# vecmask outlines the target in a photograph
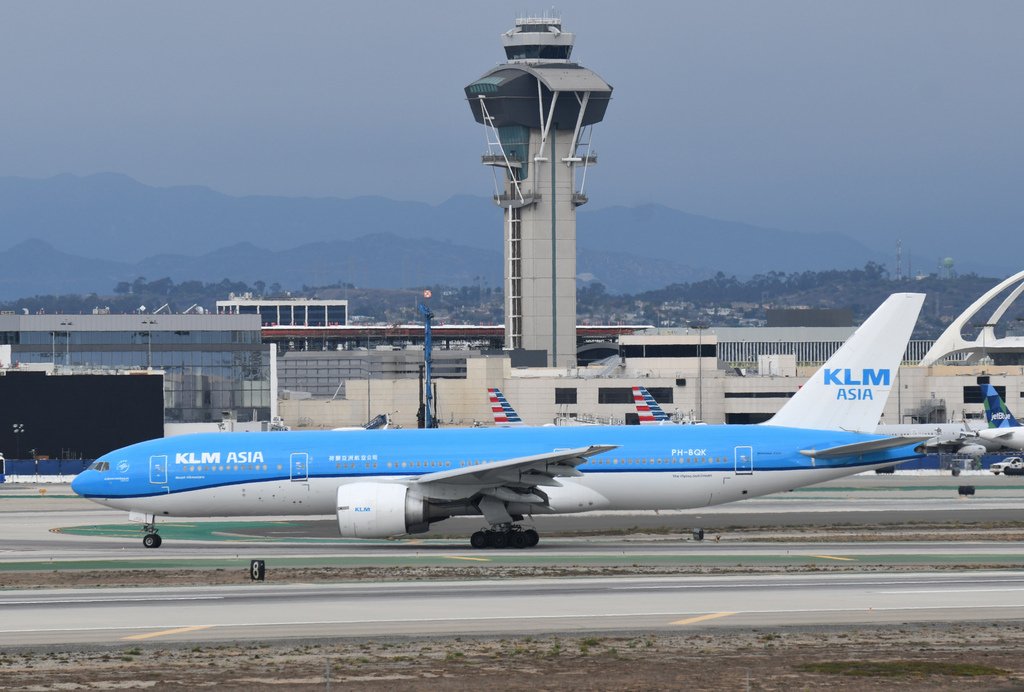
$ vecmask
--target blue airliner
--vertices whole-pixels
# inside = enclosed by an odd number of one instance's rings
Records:
[[[805,486],[919,457],[914,445],[925,438],[895,438],[873,434],[924,298],[922,294],[893,294],[770,421],[757,425],[529,427],[331,432],[217,433],[174,437],[135,444],[103,456],[72,482],[73,491],[100,504],[129,511],[129,518],[143,523],[145,547],[159,547],[158,517],[290,515],[331,515],[337,518],[342,537],[382,538],[426,531],[432,523],[463,514],[481,516],[488,526],[472,534],[473,547],[531,547],[540,539],[536,531],[519,523],[533,515],[612,510],[687,509],[715,505]]]

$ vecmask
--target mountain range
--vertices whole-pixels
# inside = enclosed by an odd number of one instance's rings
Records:
[[[63,293],[110,293],[116,283],[138,277],[215,282],[225,278],[250,283],[260,280],[290,289],[343,282],[365,287],[388,288],[441,285],[501,284],[501,212],[490,199],[458,195],[438,205],[370,197],[348,199],[226,195],[200,186],[154,188],[123,175],[109,173],[84,176],[62,175],[45,179],[0,177],[0,299]],[[654,204],[578,211],[578,272],[582,280],[600,281],[612,292],[633,292],[707,278],[719,271],[742,278],[761,273],[862,267],[867,261],[885,261],[874,251],[843,235],[798,233],[703,217]]]

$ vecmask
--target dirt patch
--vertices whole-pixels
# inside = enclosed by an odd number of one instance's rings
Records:
[[[138,645],[55,651],[7,650],[0,653],[0,689],[50,690],[144,688],[159,690],[189,688],[320,690],[353,686],[368,690],[477,690],[495,688],[511,690],[650,690],[673,689],[730,690],[774,690],[830,688],[837,690],[945,690],[1019,688],[1024,684],[1024,664],[1017,653],[1024,644],[1024,629],[1018,624],[959,624],[849,628],[729,629],[622,636],[548,636],[513,638],[430,638],[261,643],[176,647]]]

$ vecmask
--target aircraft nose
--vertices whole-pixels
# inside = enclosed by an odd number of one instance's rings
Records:
[[[87,470],[80,473],[71,481],[71,490],[80,496],[86,495],[88,486],[89,485],[88,476],[91,472]]]

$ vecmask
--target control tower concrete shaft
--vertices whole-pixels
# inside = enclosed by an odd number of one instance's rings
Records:
[[[596,163],[596,155],[590,151],[590,127],[603,119],[613,89],[593,72],[569,60],[575,35],[562,31],[559,18],[526,18],[516,20],[515,27],[501,36],[508,59],[464,88],[475,120],[486,127],[488,149],[482,163],[496,168],[496,203],[504,208],[504,269],[506,349],[546,350],[550,366],[569,367],[576,363],[576,208],[587,201],[583,189],[587,166]]]

